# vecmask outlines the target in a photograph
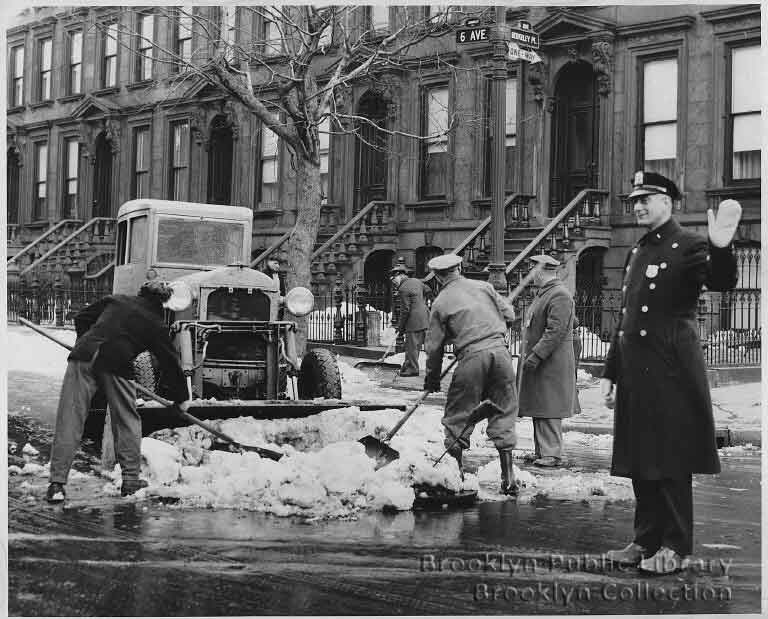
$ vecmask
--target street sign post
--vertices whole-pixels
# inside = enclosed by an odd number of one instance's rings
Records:
[[[461,29],[456,31],[456,43],[466,43],[485,42],[489,41],[489,27],[477,27],[475,28],[471,28]]]

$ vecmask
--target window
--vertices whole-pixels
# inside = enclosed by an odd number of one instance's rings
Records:
[[[677,154],[677,116],[678,94],[678,66],[676,58],[646,61],[643,66],[642,93],[642,133],[641,138],[643,170],[653,171],[674,179],[676,175],[675,166]]]
[[[190,124],[188,120],[171,123],[171,144],[170,163],[171,167],[170,176],[169,198],[173,200],[188,200],[189,175]]]
[[[761,121],[760,70],[760,45],[751,45],[730,49],[730,86],[729,135],[730,181],[756,180],[760,178]]]
[[[35,166],[35,177],[33,200],[33,221],[37,221],[45,219],[47,215],[47,154],[48,152],[47,143],[43,142],[39,142],[34,144],[35,158],[34,162]]]
[[[131,195],[132,198],[149,198],[150,162],[151,155],[150,150],[151,145],[149,127],[135,127],[133,134],[133,169]]]
[[[279,140],[277,135],[267,127],[262,124],[261,165],[261,179],[259,191],[259,207],[263,209],[272,209],[277,208],[278,204],[279,156]]]
[[[176,24],[176,36],[175,53],[177,58],[176,71],[183,72],[189,70],[192,57],[192,39],[193,17],[194,6],[183,6],[178,8]]]
[[[65,143],[64,154],[65,158],[64,163],[64,179],[62,213],[61,214],[63,218],[76,218],[78,214],[77,203],[80,150],[80,144],[77,138],[66,138]]]
[[[507,78],[505,88],[505,165],[504,169],[505,179],[505,192],[510,193],[515,190],[516,168],[517,98],[517,78]],[[487,80],[487,100],[486,104],[487,116],[487,134],[485,160],[485,186],[484,191],[485,195],[491,195],[492,191],[493,155],[492,95],[493,81]]]
[[[19,45],[10,48],[9,55],[9,61],[10,74],[9,85],[10,83],[9,101],[12,107],[24,105],[24,45]]]
[[[327,49],[333,44],[333,35],[335,20],[336,22],[335,8],[331,6],[317,6],[318,11],[325,19],[323,22],[323,29],[318,41],[318,45],[320,49]]]
[[[150,14],[140,14],[138,18],[136,54],[135,81],[139,81],[148,80],[152,78],[153,51],[154,15]]]
[[[318,127],[320,147],[320,167],[321,189],[322,197],[321,204],[327,204],[329,193],[329,173],[330,127],[330,117],[327,117],[321,121]]]
[[[8,198],[7,213],[7,224],[18,224],[19,199],[20,179],[20,163],[18,150],[13,147],[7,150],[7,194]]]
[[[116,265],[122,265],[126,263],[126,254],[127,228],[128,224],[127,220],[118,222],[117,236]]]
[[[82,31],[73,31],[69,33],[69,64],[68,87],[68,94],[76,94],[82,92],[82,58],[83,36]]]
[[[157,228],[157,262],[164,264],[181,264],[211,266],[216,265],[226,265],[243,259],[243,252],[246,236],[246,228],[243,222],[212,220],[205,221],[197,218],[159,217]]]
[[[103,62],[101,78],[101,85],[103,88],[114,87],[117,83],[117,74],[118,24],[114,22],[107,25],[104,30],[103,39]]]
[[[147,238],[148,227],[146,215],[135,217],[130,220],[130,239],[128,249],[128,263],[141,263],[146,260]]]
[[[278,23],[270,20],[265,20],[263,37],[264,41],[264,55],[269,56],[277,56],[283,54],[282,37]]]
[[[385,31],[389,30],[389,7],[384,5],[374,5],[369,8],[370,14],[370,28],[375,31]]]
[[[52,38],[48,38],[39,40],[39,64],[40,70],[38,88],[38,100],[43,101],[51,99],[51,79],[52,57]]]
[[[444,197],[446,192],[448,155],[448,137],[446,133],[449,125],[448,118],[448,102],[449,94],[447,86],[440,86],[426,90],[423,105],[424,114],[423,121],[424,135],[428,136],[423,145],[421,191],[423,199]]]
[[[221,13],[220,36],[222,42],[228,58],[234,58],[234,51],[233,49],[237,42],[237,32],[236,27],[237,11],[236,7],[227,5],[220,8]]]

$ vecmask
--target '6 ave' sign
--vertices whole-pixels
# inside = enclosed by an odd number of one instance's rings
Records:
[[[456,43],[465,43],[484,42],[489,40],[489,27],[477,27],[475,28],[470,28],[458,30],[456,32]]]

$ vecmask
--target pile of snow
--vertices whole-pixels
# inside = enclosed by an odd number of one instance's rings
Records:
[[[719,456],[737,456],[753,454],[760,451],[760,447],[755,446],[751,443],[747,443],[744,445],[740,445],[725,447],[718,449]]]
[[[582,343],[582,355],[585,357],[599,359],[604,358],[607,353],[610,346],[610,342],[606,342],[601,339],[600,336],[592,332],[587,327],[580,327],[577,329]]]
[[[387,357],[387,361],[390,363],[396,363],[402,365],[405,359],[405,353],[401,352]],[[455,358],[454,354],[444,353],[442,361],[442,372],[452,363]],[[426,364],[427,356],[423,349],[419,354],[419,367],[423,374],[426,369]]]
[[[563,441],[572,445],[587,449],[592,452],[608,452],[612,451],[613,445],[613,435],[609,434],[591,434],[574,431],[568,431],[563,433]]]

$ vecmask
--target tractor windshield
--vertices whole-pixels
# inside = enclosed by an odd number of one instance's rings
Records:
[[[243,260],[243,250],[245,239],[245,223],[239,222],[173,217],[160,217],[158,223],[157,248],[157,263],[182,264],[204,266],[224,266]]]

